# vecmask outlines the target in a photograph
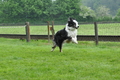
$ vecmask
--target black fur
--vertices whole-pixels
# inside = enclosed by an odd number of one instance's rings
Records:
[[[69,39],[69,40],[73,38],[69,37],[68,38],[68,34],[65,29],[66,28],[63,29],[59,31],[55,34],[53,42],[54,41],[55,42],[53,48],[52,46],[53,50],[57,45],[59,48],[61,53],[62,47],[63,42],[67,39]]]

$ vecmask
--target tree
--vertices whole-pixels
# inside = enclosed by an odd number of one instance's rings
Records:
[[[120,16],[120,7],[117,12],[117,16]]]
[[[100,20],[109,20],[110,19],[111,21],[112,18],[110,14],[110,9],[108,8],[105,7],[107,6],[101,6],[96,9],[96,13],[97,17],[96,18]]]
[[[56,16],[55,14],[56,19],[62,20],[66,20],[68,17],[72,17],[78,19],[79,13],[79,1],[81,0],[56,0],[55,4],[56,6],[57,11],[58,9]]]
[[[110,14],[110,9],[108,8],[105,7],[107,6],[101,6],[97,8],[96,11],[97,16],[100,17],[110,16],[110,15],[109,12]]]
[[[79,15],[80,10],[79,7],[81,4],[80,0],[2,0],[4,1],[0,1],[0,14],[2,18],[0,18],[1,21],[4,21],[2,20],[9,22],[23,22],[28,21],[33,22],[37,21],[38,23],[38,21],[43,22],[51,20],[60,21],[66,21],[68,17],[72,17],[76,19],[80,19],[81,17]]]
[[[108,1],[104,0],[82,0],[83,5],[90,7],[92,8],[90,9],[97,10],[95,9],[101,6],[101,5],[105,6],[110,9],[110,14],[114,16],[115,16],[117,11],[120,6],[120,0],[106,0]]]
[[[26,21],[32,19],[34,22],[34,19],[38,19],[43,13],[42,9],[40,8],[43,8],[43,2],[40,0],[9,0],[7,1],[5,0],[1,2],[2,6],[1,4],[2,7],[0,11],[1,11],[1,14],[0,15],[5,15],[3,16],[7,19],[6,20],[14,22],[22,21]],[[4,14],[2,14],[3,11]]]
[[[114,19],[116,21],[120,21],[120,7],[117,11],[117,13]]]
[[[83,17],[83,18],[87,18],[85,19],[89,21],[92,20],[96,17],[96,16],[95,12],[89,7],[85,6],[80,6],[80,11],[79,15]]]

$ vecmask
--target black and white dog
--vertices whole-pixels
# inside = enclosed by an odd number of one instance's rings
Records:
[[[75,20],[71,18],[69,18],[68,21],[68,23],[67,23],[65,28],[57,32],[54,37],[53,42],[53,46],[51,51],[55,51],[54,50],[56,47],[57,45],[59,48],[61,53],[62,51],[62,45],[64,41],[70,42],[71,41],[77,44],[78,44],[77,39],[77,30],[79,27],[78,22]]]

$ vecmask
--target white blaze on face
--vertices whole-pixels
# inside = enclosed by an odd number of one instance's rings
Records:
[[[68,26],[69,25],[69,23],[66,24],[66,27],[69,30],[73,31],[79,28],[79,25],[78,22],[76,20],[72,20],[73,23],[72,26]],[[73,26],[73,27],[72,27]]]
[[[76,24],[76,28],[80,27],[79,26],[78,22],[75,20],[72,21]]]

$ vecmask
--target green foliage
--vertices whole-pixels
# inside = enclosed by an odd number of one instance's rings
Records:
[[[77,19],[79,19],[79,6],[80,0],[63,0],[65,1],[57,0],[54,1],[50,0],[10,0],[6,1],[4,0],[0,2],[1,6],[0,4],[1,9],[0,12],[1,17],[0,19],[2,23],[7,22],[21,22],[21,21],[23,22],[28,21],[33,22],[38,21],[45,22],[51,20],[66,21],[68,17],[73,17]]]
[[[97,8],[96,11],[96,16],[97,14],[96,20],[99,21],[112,21],[112,16],[110,14],[110,9],[108,8],[105,7],[107,6],[101,6]]]
[[[55,21],[55,23],[62,24],[63,22],[65,23],[68,17],[72,17],[80,21],[81,22],[85,22],[90,21],[88,22],[99,21],[111,21],[113,20],[111,16],[116,14],[116,11],[119,7],[119,0],[111,0],[107,1],[103,0],[0,0],[0,23],[22,23],[28,21],[32,23],[45,23],[47,21]],[[117,15],[114,20],[119,20],[119,18]],[[107,5],[110,4],[112,5]]]
[[[110,12],[108,7],[107,9],[106,6],[101,6],[96,9],[96,13],[98,17],[102,17],[102,18],[106,16],[110,16]]]
[[[91,21],[92,22],[96,16],[95,12],[89,7],[85,6],[81,5],[83,6],[80,6],[81,13],[80,11],[79,15],[81,16],[85,19],[87,20],[85,21]]]
[[[101,6],[105,6],[110,9],[110,15],[111,15],[115,16],[117,11],[120,6],[119,2],[120,4],[120,0],[106,0],[108,1],[104,0],[82,0],[83,4],[86,6],[90,7],[94,10],[95,10],[99,7]]]
[[[55,16],[62,20],[65,19],[65,20],[69,17],[77,18],[78,20],[79,12],[79,3],[78,5],[79,0],[56,0],[56,5],[58,5],[58,10],[61,12],[57,15],[59,16]]]
[[[117,16],[120,16],[120,7],[117,12]]]
[[[114,19],[116,21],[120,21],[120,7],[117,12],[117,14]]]
[[[30,43],[26,43],[25,41],[21,41],[16,39],[8,39],[0,38],[0,79],[3,80],[119,80],[120,78],[120,53],[119,55],[120,51],[120,43],[110,42],[102,42],[97,46],[95,46],[94,42],[79,42],[79,44],[75,44],[71,43],[69,44],[64,44],[63,52],[61,53],[57,51],[59,51],[57,47],[54,52],[50,52],[50,51],[52,44],[50,43],[46,40],[31,41]]]

